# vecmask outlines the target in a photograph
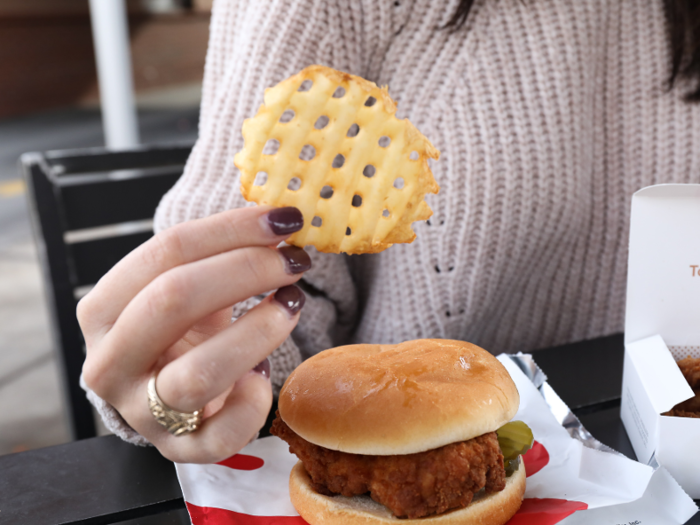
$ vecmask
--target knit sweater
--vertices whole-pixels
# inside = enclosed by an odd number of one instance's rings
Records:
[[[314,268],[303,276],[308,299],[293,335],[273,354],[272,380],[276,388],[302,359],[339,343],[396,343],[408,339],[432,337],[468,340],[496,353],[523,351],[620,332],[623,328],[630,202],[633,192],[650,184],[700,182],[700,106],[683,102],[681,89],[667,90],[670,62],[662,0],[476,0],[465,25],[456,31],[442,29],[455,10],[459,0],[220,0],[214,4],[205,74],[199,137],[182,177],[161,203],[154,218],[157,232],[183,221],[246,205],[239,190],[240,180],[232,156],[244,146],[240,128],[262,103],[264,90],[311,64],[323,64],[386,85],[398,104],[398,118],[408,117],[442,153],[439,162],[430,162],[441,191],[426,198],[435,215],[427,222],[413,224],[418,237],[412,244],[396,245],[379,254],[350,256],[312,253]]]

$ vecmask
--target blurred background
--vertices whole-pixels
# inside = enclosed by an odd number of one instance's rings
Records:
[[[52,342],[45,290],[29,217],[26,186],[18,167],[18,158],[25,152],[104,146],[105,142],[89,0],[0,0],[0,412],[3,416],[0,432],[0,455],[67,442],[71,437],[57,359]],[[128,23],[128,41],[140,143],[146,145],[193,142],[196,138],[199,104],[211,6],[211,0],[129,0],[125,3]]]

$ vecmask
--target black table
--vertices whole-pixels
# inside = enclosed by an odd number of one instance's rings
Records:
[[[112,436],[83,440],[63,445],[0,457],[0,524],[44,525],[79,524],[181,525],[189,522],[173,465],[152,448],[135,447]],[[634,452],[619,417],[623,355],[623,337],[617,335],[533,352],[535,360],[546,374],[552,387],[579,417],[586,428],[600,441],[634,459]],[[692,525],[700,525],[700,513],[687,522]]]

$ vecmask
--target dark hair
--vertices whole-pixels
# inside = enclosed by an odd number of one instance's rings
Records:
[[[673,87],[677,80],[681,79],[686,81],[691,85],[685,97],[688,102],[700,102],[700,3],[696,0],[664,0],[668,29],[668,34],[672,58],[672,70],[669,82],[669,87]]]
[[[700,2],[696,0],[663,0],[666,16],[668,37],[671,54],[671,74],[668,80],[668,86],[671,90],[680,80],[688,84],[689,88],[685,95],[685,100],[692,102],[700,102]],[[460,0],[455,12],[445,27],[447,29],[456,30],[463,26],[475,0]]]

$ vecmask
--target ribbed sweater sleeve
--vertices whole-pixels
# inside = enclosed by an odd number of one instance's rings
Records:
[[[214,3],[205,71],[199,137],[181,179],[163,200],[156,213],[155,230],[159,231],[174,224],[220,211],[247,205],[239,191],[239,174],[233,163],[233,155],[243,147],[241,129],[244,119],[254,116],[263,100],[264,90],[314,62],[356,72],[362,68],[358,51],[353,43],[353,27],[337,27],[347,25],[346,16],[353,19],[353,10],[341,17],[340,9],[322,0],[269,0],[243,1],[229,0]]]
[[[233,156],[244,146],[241,131],[243,120],[254,116],[263,100],[264,90],[311,64],[318,63],[361,74],[368,45],[364,40],[363,6],[357,2],[330,2],[323,0],[278,0],[234,1],[228,0],[214,4],[205,70],[199,137],[181,179],[164,198],[156,212],[155,229],[160,231],[174,224],[226,210],[250,205],[241,196],[239,173],[233,164]],[[307,302],[295,334],[271,355],[273,387],[277,391],[289,373],[302,359],[332,345],[336,334],[353,324],[356,304],[354,289],[344,257],[312,254],[314,266],[301,285],[307,292]]]

